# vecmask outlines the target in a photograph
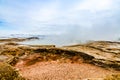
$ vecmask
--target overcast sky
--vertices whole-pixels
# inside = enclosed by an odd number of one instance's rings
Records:
[[[100,39],[105,38],[113,38],[120,37],[120,0],[0,0],[0,34],[9,33],[7,34],[19,33],[38,34],[65,34],[72,35],[77,37],[96,38]]]

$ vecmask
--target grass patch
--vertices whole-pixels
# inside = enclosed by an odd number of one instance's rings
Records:
[[[120,80],[120,74],[115,74],[113,75],[108,76],[103,80]]]
[[[0,63],[0,80],[24,80],[26,79],[22,78],[16,70],[12,68],[13,67],[6,63]]]

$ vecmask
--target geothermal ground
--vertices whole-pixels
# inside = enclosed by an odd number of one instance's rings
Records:
[[[107,76],[116,75],[120,73],[120,44],[119,42],[103,41],[92,41],[94,42],[89,42],[85,44],[81,44],[69,46],[59,47],[55,47],[55,45],[21,45],[14,42],[4,43],[6,44],[0,44],[0,61],[11,65],[13,67],[18,71],[20,75],[28,80],[118,80],[120,79],[119,75],[118,77],[117,75],[116,79],[112,79],[110,76],[111,79],[105,79]]]

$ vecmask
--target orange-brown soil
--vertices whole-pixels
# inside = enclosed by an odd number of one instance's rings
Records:
[[[78,64],[76,63],[60,63],[56,61],[53,61],[49,62],[39,62],[33,65],[29,66],[25,66],[24,63],[25,62],[20,62],[16,64],[16,68],[18,68],[19,69],[21,74],[22,74],[22,76],[30,80],[82,80],[93,79],[97,78],[98,79],[96,80],[101,79],[108,75],[115,73],[114,71],[104,70],[106,69],[102,68],[89,64],[83,63]]]

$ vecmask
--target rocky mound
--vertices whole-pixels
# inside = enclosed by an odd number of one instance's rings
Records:
[[[22,78],[16,70],[12,68],[13,67],[5,63],[1,63],[0,61],[0,80],[24,80],[26,79]]]

